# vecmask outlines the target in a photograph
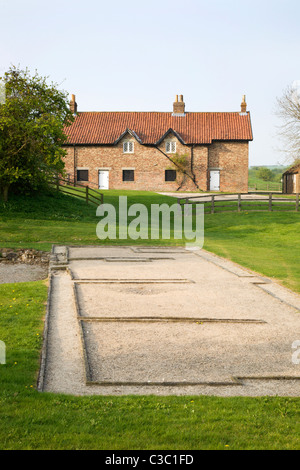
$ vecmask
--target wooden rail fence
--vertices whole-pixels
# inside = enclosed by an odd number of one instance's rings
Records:
[[[70,181],[62,178],[56,178],[50,181],[50,185],[57,190],[69,195],[80,198],[85,200],[87,204],[92,203],[98,206],[99,205],[103,204],[103,193],[101,193],[97,190],[91,188],[87,185],[84,185],[77,182],[70,184]]]
[[[215,194],[191,196],[179,198],[177,198],[177,202],[180,207],[186,204],[204,204],[205,212],[213,214],[217,212],[250,211],[299,211],[299,193],[283,198],[280,193],[266,193],[248,192],[250,193],[222,194]]]
[[[274,192],[276,191],[281,192],[282,190],[282,183],[270,182],[265,182],[261,181],[263,182],[258,182],[250,184],[249,183],[248,190],[249,191],[265,191],[269,192],[270,191]]]

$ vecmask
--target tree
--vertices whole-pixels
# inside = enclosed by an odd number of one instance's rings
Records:
[[[288,159],[291,163],[300,160],[300,86],[299,82],[294,82],[292,86],[287,87],[282,96],[283,97],[277,98],[277,109],[276,113],[278,117],[282,119],[283,123],[279,128],[279,135],[284,143],[284,152],[288,154]]]
[[[8,197],[8,193],[11,186],[25,187],[32,190],[46,184],[52,176],[63,173],[64,165],[63,158],[67,152],[61,147],[67,138],[64,132],[64,127],[70,124],[74,120],[67,100],[67,93],[58,90],[56,84],[52,83],[48,85],[46,79],[35,73],[32,77],[28,70],[21,70],[13,66],[0,79],[3,84],[5,99],[0,100],[0,191],[5,202]]]
[[[256,176],[264,181],[271,181],[273,178],[273,172],[269,169],[265,167],[260,167],[257,171]]]

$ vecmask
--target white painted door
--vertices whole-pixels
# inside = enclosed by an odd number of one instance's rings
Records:
[[[109,171],[107,170],[99,170],[99,189],[104,189],[102,190],[109,189]]]
[[[211,170],[210,173],[210,191],[219,191],[220,189],[220,171],[218,170]]]

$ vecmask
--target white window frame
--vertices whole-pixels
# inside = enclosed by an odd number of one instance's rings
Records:
[[[165,148],[166,153],[176,153],[176,142],[174,141],[172,141],[168,140],[170,141],[166,141]]]
[[[123,144],[123,153],[134,153],[134,142],[132,141],[124,141]]]

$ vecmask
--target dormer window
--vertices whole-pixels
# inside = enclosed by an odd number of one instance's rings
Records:
[[[166,144],[165,149],[167,154],[168,153],[176,153],[176,142],[172,141],[167,141]]]
[[[131,141],[127,141],[123,143],[123,153],[134,153],[134,142]]]

